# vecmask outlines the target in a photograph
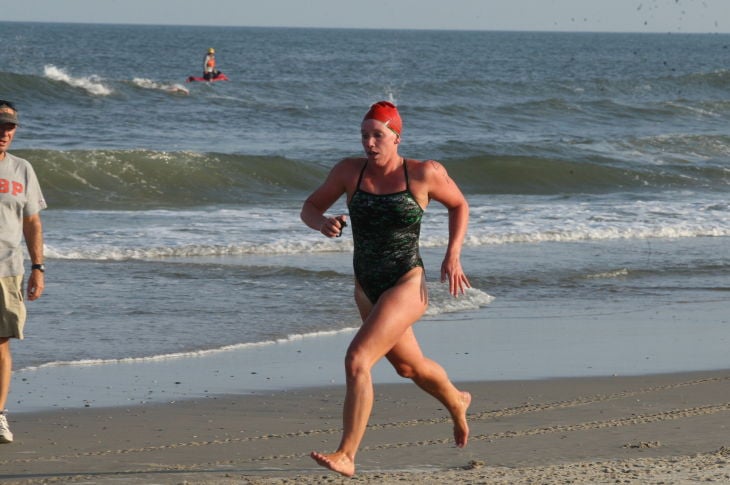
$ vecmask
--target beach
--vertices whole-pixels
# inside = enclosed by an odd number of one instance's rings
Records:
[[[20,414],[14,420],[17,442],[0,448],[0,481],[6,484],[57,483],[379,483],[601,483],[670,484],[707,482],[726,483],[730,478],[730,444],[728,431],[730,407],[730,370],[643,376],[462,383],[474,395],[469,414],[471,438],[465,450],[453,447],[450,421],[437,403],[410,384],[377,385],[375,409],[358,460],[360,465],[355,479],[345,479],[317,467],[307,454],[312,450],[333,449],[338,442],[343,388],[321,388],[284,392],[265,392],[244,396],[213,396],[203,399],[151,405]]]
[[[415,328],[425,352],[443,364],[457,384],[474,396],[468,415],[472,435],[466,449],[453,446],[450,419],[441,405],[412,384],[399,378],[382,362],[374,370],[376,401],[354,479],[345,479],[318,467],[307,455],[312,451],[333,451],[339,439],[343,395],[342,358],[351,334],[345,333],[199,357],[140,363],[55,367],[20,373],[13,390],[14,408],[25,411],[10,415],[16,442],[0,447],[0,482],[11,484],[54,483],[260,483],[473,483],[496,484],[523,483],[726,483],[730,478],[730,370],[712,370],[723,357],[724,340],[706,329],[727,325],[726,301],[706,302],[640,310],[597,308],[591,316],[577,314],[575,305],[552,311],[561,324],[557,329],[524,306],[496,305],[461,320],[459,332],[439,321],[420,322]],[[695,338],[672,344],[650,329],[669,319],[681,328],[697,321]],[[597,338],[566,338],[594,319],[596,327],[616,329],[614,334],[585,330]],[[501,341],[508,333],[527,347],[513,345],[512,360],[499,350]],[[545,342],[542,356],[526,337]],[[669,371],[684,368],[704,369],[691,372]],[[570,368],[574,377],[559,377]],[[622,325],[637,329],[628,333]]]

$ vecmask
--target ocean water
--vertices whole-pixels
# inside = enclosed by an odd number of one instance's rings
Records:
[[[360,324],[352,299],[351,237],[328,240],[299,222],[300,204],[340,158],[360,154],[359,123],[370,103],[384,98],[398,103],[405,121],[401,155],[442,161],[470,202],[471,222],[462,260],[474,288],[458,300],[449,297],[437,277],[447,238],[447,213],[434,203],[425,215],[421,244],[433,303],[426,318],[448,327],[465,319],[486,318],[497,308],[504,314],[572,307],[588,312],[612,302],[624,310],[707,302],[730,305],[730,80],[729,35],[542,33],[342,30],[1,23],[0,96],[18,103],[22,122],[11,151],[34,163],[50,208],[43,213],[47,260],[47,293],[30,305],[26,341],[13,345],[16,369],[178,358],[344,331]],[[231,78],[229,82],[185,84],[188,75],[198,75],[206,48],[216,47],[219,68]],[[657,322],[657,333],[678,331]],[[342,200],[332,212],[347,212]]]

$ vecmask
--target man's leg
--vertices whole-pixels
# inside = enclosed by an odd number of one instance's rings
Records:
[[[9,391],[12,369],[12,359],[10,351],[10,347],[9,338],[0,338],[0,443],[9,443],[13,441],[13,435],[9,429],[6,417],[4,414]]]
[[[10,339],[4,337],[0,339],[0,412],[5,409],[9,391],[12,369],[12,359],[10,349]]]

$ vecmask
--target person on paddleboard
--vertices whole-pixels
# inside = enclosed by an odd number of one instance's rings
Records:
[[[204,59],[203,78],[206,80],[210,80],[218,76],[219,72],[216,68],[215,49],[211,47],[208,51]]]

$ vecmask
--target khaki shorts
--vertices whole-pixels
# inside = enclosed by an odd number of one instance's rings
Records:
[[[24,302],[22,287],[23,283],[23,275],[18,276],[0,277],[0,337],[5,337],[23,339],[23,330],[26,319],[26,308]]]

